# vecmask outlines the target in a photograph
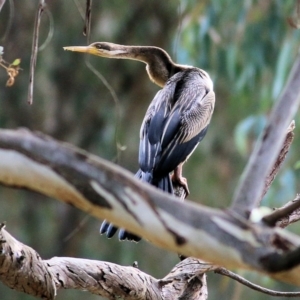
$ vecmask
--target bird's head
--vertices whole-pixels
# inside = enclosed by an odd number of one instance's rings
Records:
[[[64,47],[63,46],[64,50],[87,53],[98,56],[112,58],[123,58],[124,54],[128,53],[127,52],[124,48],[124,46],[116,44],[105,42],[97,42],[93,43],[88,46],[72,46]]]
[[[110,58],[123,59],[127,59],[139,61],[143,62],[147,64],[146,70],[151,81],[163,88],[169,78],[181,70],[187,68],[184,66],[175,64],[170,57],[167,52],[160,48],[151,46],[128,46],[122,45],[106,42],[96,42],[86,46],[76,46],[64,47],[64,50],[80,52],[86,53],[102,57]]]

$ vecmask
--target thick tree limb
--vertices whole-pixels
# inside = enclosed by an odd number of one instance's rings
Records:
[[[56,295],[56,288],[54,284],[54,279],[53,274],[49,271],[47,266],[43,262],[39,255],[31,248],[19,242],[6,232],[2,223],[0,228],[0,278],[2,282],[11,288],[31,295],[47,299],[53,299]]]
[[[188,201],[184,203],[178,201],[173,197],[137,180],[128,172],[110,163],[65,144],[61,144],[41,134],[34,134],[25,130],[0,130],[0,182],[6,185],[34,190],[71,204],[85,211],[98,218],[106,218],[113,223],[147,239],[157,246],[188,256],[192,256],[228,268],[236,267],[256,270],[293,284],[300,285],[300,247],[300,238],[279,228],[271,228],[261,223],[251,223],[233,211],[226,212],[195,204]]]
[[[265,181],[272,168],[284,141],[286,129],[290,123],[298,108],[300,100],[300,55],[298,55],[290,74],[289,79],[282,93],[278,102],[277,102],[270,115],[268,123],[250,158],[242,176],[238,187],[235,192],[234,201],[232,207],[235,211],[239,211],[244,216],[249,216],[250,211],[254,208],[258,206],[260,199],[264,189]]]
[[[42,260],[38,254],[31,248],[19,242],[10,235],[3,227],[0,230],[0,280],[11,288],[44,299],[54,299],[59,289],[76,289],[85,291],[111,299],[120,298],[126,300],[134,300],[145,299],[158,300],[179,299],[202,300],[206,299],[205,292],[206,282],[204,273],[213,268],[210,264],[202,264],[193,259],[187,259],[176,266],[173,269],[165,278],[158,280],[134,267],[126,266],[121,266],[111,263],[93,260],[62,257],[57,257],[47,260]]]
[[[0,280],[11,288],[42,299],[54,299],[60,289],[75,289],[85,291],[111,299],[121,298],[127,300],[149,299],[154,300],[171,300],[178,299],[201,300],[207,299],[206,278],[205,272],[212,271],[229,277],[257,291],[274,296],[297,297],[300,293],[279,292],[263,288],[250,282],[238,275],[223,268],[220,268],[193,258],[188,258],[178,264],[162,279],[156,279],[134,267],[128,266],[120,266],[109,262],[63,257],[55,257],[45,261],[31,248],[14,239],[4,228],[3,223],[0,227]]]

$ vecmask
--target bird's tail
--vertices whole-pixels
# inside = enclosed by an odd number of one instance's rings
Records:
[[[143,172],[140,168],[137,173],[136,172],[135,177],[142,181],[147,182],[160,189],[171,194],[173,194],[173,187],[170,176],[168,175],[164,177],[159,179],[153,178],[152,174],[148,172]],[[114,235],[118,228],[113,225],[114,224],[109,223],[105,220],[102,224],[100,229],[100,233],[102,234],[106,234],[108,238],[110,238]],[[142,239],[138,236],[123,229],[120,229],[119,234],[119,239],[122,241],[127,240],[137,242],[141,240]]]
[[[164,177],[159,179],[153,178],[152,174],[148,172],[143,172],[140,168],[135,175],[135,177],[142,181],[147,182],[168,193],[173,194],[173,186],[171,180],[170,175],[168,175]],[[136,242],[140,241],[140,237],[123,229],[120,229],[119,233],[119,237],[120,241],[128,240],[131,241]]]
[[[147,182],[156,187],[168,193],[173,194],[173,187],[169,173],[167,176],[157,179],[152,177],[154,176],[149,172],[143,172],[140,168],[137,173],[136,172],[135,177],[145,182]]]

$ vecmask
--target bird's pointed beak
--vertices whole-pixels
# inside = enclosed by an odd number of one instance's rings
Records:
[[[97,49],[93,48],[95,47],[87,46],[69,46],[67,47],[63,47],[64,50],[77,52],[81,52],[90,54],[97,55]]]

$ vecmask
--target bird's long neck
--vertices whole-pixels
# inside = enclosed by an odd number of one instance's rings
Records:
[[[164,86],[168,79],[176,73],[184,69],[185,67],[179,64],[175,64],[167,53],[162,49],[157,47],[147,46],[128,46],[118,45],[118,49],[115,52],[114,58],[129,59],[141,61],[147,64],[146,70],[151,80],[158,85],[162,87]]]

